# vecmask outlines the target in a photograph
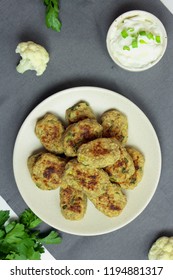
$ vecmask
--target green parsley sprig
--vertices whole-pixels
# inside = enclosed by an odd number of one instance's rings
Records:
[[[62,24],[59,19],[59,0],[43,0],[44,4],[46,7],[46,12],[45,17],[46,25],[49,29],[50,28],[55,31],[60,32],[62,25]]]
[[[0,260],[41,260],[41,254],[44,253],[44,249],[43,244],[57,244],[61,243],[62,239],[56,231],[52,231],[47,235],[41,238],[41,234],[40,230],[36,230],[35,228],[42,223],[42,220],[37,217],[30,209],[26,209],[17,219],[10,220],[10,211],[0,210]]]

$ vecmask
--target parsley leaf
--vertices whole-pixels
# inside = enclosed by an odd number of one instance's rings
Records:
[[[61,23],[59,19],[59,0],[44,0],[44,3],[46,7],[46,17],[45,15],[46,25],[49,29],[50,28],[55,31],[60,32],[62,24]]]
[[[5,231],[4,230],[0,230],[0,239],[4,237],[5,233]]]
[[[15,244],[19,243],[24,239],[28,237],[28,235],[25,231],[25,229],[24,225],[17,223],[6,235],[4,239],[5,241],[6,242],[10,244],[15,243]]]
[[[58,234],[54,231],[51,231],[48,236],[39,239],[41,243],[48,244],[57,244],[61,243],[61,239]]]
[[[41,260],[41,255],[44,251],[43,243],[48,244],[59,244],[62,239],[56,231],[51,231],[48,235],[43,238],[41,238],[39,230],[32,229],[39,225],[42,221],[29,209],[22,212],[18,219],[13,220],[9,222],[9,211],[0,211],[0,226],[1,224],[0,233],[0,260]]]
[[[26,226],[27,228],[31,229],[36,227],[42,222],[41,219],[36,216],[30,209],[26,209],[19,217],[20,222]]]
[[[9,218],[9,211],[6,211],[0,210],[0,229]]]

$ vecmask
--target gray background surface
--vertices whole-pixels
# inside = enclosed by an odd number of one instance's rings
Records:
[[[162,171],[160,181],[156,193],[147,207],[133,222],[118,230],[108,234],[92,237],[82,237],[60,232],[64,242],[57,246],[51,244],[48,248],[55,258],[60,260],[71,259],[103,259],[136,260],[147,259],[148,251],[153,241],[161,235],[173,235],[173,173],[172,169],[173,157],[173,131],[172,127],[173,109],[173,16],[159,0],[136,0],[132,1],[126,0],[60,0],[60,18],[63,25],[60,33],[47,29],[44,23],[45,8],[41,0],[14,0],[0,0],[1,17],[0,22],[0,60],[1,64],[0,77],[0,182],[0,194],[18,215],[27,207],[19,192],[14,179],[12,161],[14,144],[18,131],[24,120],[31,110],[43,100],[54,93],[67,88],[78,86],[96,86],[106,88],[120,93],[136,104],[147,116],[155,128],[160,142],[162,153]],[[148,11],[159,17],[165,26],[168,34],[168,46],[165,55],[157,65],[149,70],[139,73],[131,73],[121,69],[113,63],[108,55],[105,42],[107,30],[114,19],[121,13],[133,9],[139,9]],[[50,60],[46,72],[40,77],[36,77],[35,72],[29,71],[22,75],[17,73],[16,68],[20,56],[14,53],[18,42],[32,40],[44,46],[50,54]],[[42,229],[49,229],[48,225],[44,224]]]

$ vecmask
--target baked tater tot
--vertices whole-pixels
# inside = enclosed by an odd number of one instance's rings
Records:
[[[81,191],[75,189],[70,186],[67,185],[66,187],[62,188],[60,188],[60,202],[61,212],[64,217],[69,220],[79,220],[83,218],[85,214],[87,206],[87,196]]]
[[[120,186],[116,184],[111,184],[111,182],[109,186],[108,186],[106,191],[102,194],[98,196],[88,196],[88,197],[95,207],[105,215],[109,217],[115,217],[121,214],[127,203],[127,199]]]
[[[28,159],[28,168],[30,172],[31,176],[32,179],[37,187],[43,190],[50,190],[55,189],[59,187],[61,183],[61,180],[65,167],[67,161],[65,159],[50,153],[44,152],[46,153],[41,153],[34,155],[30,156]]]
[[[124,144],[127,142],[128,136],[128,122],[127,118],[124,114],[119,111],[115,109],[113,109],[103,113],[101,117],[101,123],[103,127],[103,137],[108,137],[106,138],[113,137],[114,137],[119,141]]]
[[[80,146],[77,152],[77,158],[79,162],[85,165],[88,165],[97,168],[103,168],[110,165],[114,164],[120,157],[120,153],[119,146],[114,140],[115,139],[107,138],[98,138]]]
[[[131,147],[126,147],[127,151],[131,157],[132,157],[135,169],[135,171],[132,176],[123,182],[120,183],[120,186],[124,189],[131,189],[131,190],[138,186],[139,182],[141,181],[143,176],[144,168],[145,159],[143,154],[135,148]]]
[[[123,182],[129,178],[134,174],[135,170],[133,159],[127,151],[125,147],[121,146],[119,146],[120,152],[120,157],[114,164],[109,166],[105,168],[105,170],[108,174],[110,176],[110,180],[113,182],[120,183],[118,182]]]
[[[82,101],[80,102],[79,102],[73,106],[67,109],[66,112],[65,117],[67,121],[69,124],[78,122],[79,121],[87,118],[92,119],[96,119],[95,115],[91,108],[87,102]]]
[[[37,121],[35,128],[35,132],[40,141],[45,148],[49,151],[57,154],[61,154],[63,153],[62,136],[65,130],[63,125],[59,119],[53,114],[51,113],[46,113],[43,118]]]
[[[86,194],[97,194],[97,195],[101,194],[105,192],[107,186],[110,183],[108,174],[103,170],[90,167],[91,166],[86,166],[80,163],[78,163],[76,159],[69,161],[66,165],[64,173],[62,178],[62,182],[61,186],[63,187],[67,185],[68,185],[78,190],[82,191]]]
[[[63,146],[65,155],[69,157],[73,157],[77,156],[77,151],[80,146],[84,143],[97,138],[101,136],[102,131],[102,127],[96,120],[90,119],[85,119],[76,123],[69,125],[66,130],[63,136]]]

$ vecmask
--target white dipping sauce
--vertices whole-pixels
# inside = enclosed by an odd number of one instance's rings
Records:
[[[108,33],[107,42],[109,46],[109,52],[112,58],[124,67],[141,70],[149,65],[153,64],[162,56],[165,49],[165,44],[166,34],[165,30],[161,28],[161,23],[158,19],[146,12],[142,12],[140,13],[132,13],[130,16],[127,11],[127,17],[119,17],[112,25]]]

